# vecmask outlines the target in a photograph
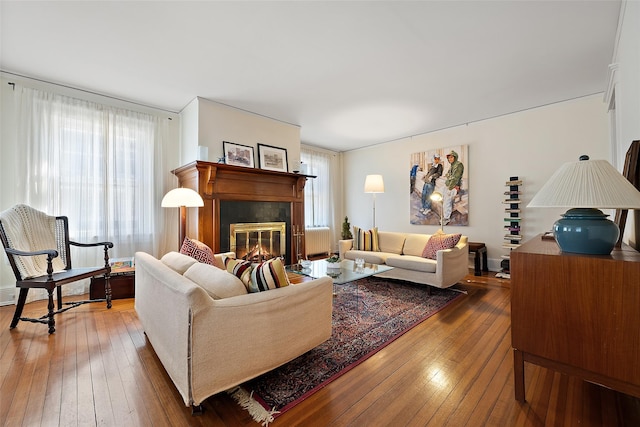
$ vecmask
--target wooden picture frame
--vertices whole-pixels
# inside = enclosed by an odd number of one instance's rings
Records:
[[[259,165],[260,169],[284,172],[288,172],[287,150],[283,148],[258,143],[258,151]]]
[[[225,163],[231,165],[254,168],[255,167],[254,152],[254,148],[249,146],[233,143],[234,142],[223,141],[223,146]]]

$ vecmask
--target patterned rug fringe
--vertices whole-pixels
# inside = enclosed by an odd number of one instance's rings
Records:
[[[270,411],[266,409],[253,398],[253,392],[249,393],[239,386],[226,391],[244,410],[245,408],[255,421],[261,423],[261,426],[268,427],[269,423],[274,422],[274,414],[280,413],[274,409],[270,410]]]

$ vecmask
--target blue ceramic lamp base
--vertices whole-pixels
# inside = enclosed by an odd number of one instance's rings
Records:
[[[619,229],[617,225],[611,221],[607,219],[608,216],[598,209],[588,208],[576,208],[568,210],[562,217],[563,218],[555,222],[553,229],[556,241],[563,252],[600,255],[607,255],[611,253],[619,237]]]

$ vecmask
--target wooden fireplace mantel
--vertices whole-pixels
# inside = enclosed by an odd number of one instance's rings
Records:
[[[307,179],[315,176],[265,170],[201,161],[195,161],[171,171],[178,177],[180,187],[191,188],[200,194],[204,201],[204,206],[200,208],[191,208],[187,210],[187,236],[194,237],[211,247],[215,253],[220,253],[220,202],[224,200],[245,201],[290,202],[292,227],[304,230],[304,189]],[[294,247],[292,230],[287,230],[287,237],[291,242],[291,247]],[[292,254],[287,254],[287,263],[295,262]],[[302,239],[300,251],[304,253],[304,239]]]

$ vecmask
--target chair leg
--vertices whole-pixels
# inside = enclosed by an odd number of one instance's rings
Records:
[[[16,327],[21,317],[24,306],[29,289],[30,288],[21,288],[20,291],[16,307],[12,321],[10,325],[10,330]]]
[[[48,325],[48,330],[49,334],[51,334],[55,332],[54,308],[55,308],[53,297],[53,289],[47,289],[48,295],[48,318],[49,318],[47,323]]]
[[[112,292],[110,282],[110,274],[105,274],[105,296],[107,304],[107,308],[110,309],[112,306]]]
[[[63,305],[62,300],[62,290],[61,286],[57,286],[57,294],[58,310],[62,309]]]

